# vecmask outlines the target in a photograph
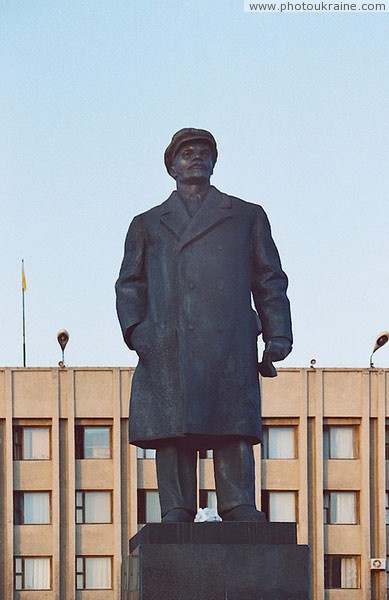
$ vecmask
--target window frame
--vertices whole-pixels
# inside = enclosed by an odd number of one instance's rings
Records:
[[[14,492],[14,525],[32,526],[41,525],[52,525],[52,495],[51,490],[18,490]],[[24,498],[25,494],[39,494],[37,493],[44,494],[42,493],[48,494],[49,506],[49,520],[45,522],[25,523],[24,506]]]
[[[34,423],[35,424],[14,423],[12,430],[13,440],[12,444],[13,448],[13,461],[43,461],[52,460],[52,444],[51,425]],[[29,430],[37,430],[39,429],[48,430],[48,452],[49,456],[46,458],[27,458],[23,455],[25,451],[24,446],[24,431]]]
[[[83,490],[76,490],[75,495],[75,519],[76,525],[85,525],[108,524],[113,524],[113,490]],[[110,501],[110,521],[85,521],[86,506],[85,499],[85,494],[89,493],[109,493]],[[77,515],[81,512],[82,517],[82,521],[77,521]],[[78,504],[78,500],[77,496],[81,493],[81,504]]]
[[[113,439],[112,422],[108,423],[99,423],[93,422],[93,424],[89,423],[76,423],[75,428],[75,460],[112,460],[113,456]],[[93,457],[85,457],[85,429],[108,429],[109,435],[109,456],[105,457],[101,456]]]
[[[269,522],[283,522],[294,523],[298,524],[298,515],[299,511],[298,500],[298,490],[269,490],[263,489],[261,492],[261,510],[265,513],[266,517]],[[270,519],[270,494],[274,494],[279,492],[280,494],[287,493],[294,495],[294,505],[295,521],[274,521]]]
[[[387,555],[386,558],[386,589],[389,590],[389,555]]]
[[[359,490],[324,490],[323,494],[323,521],[324,525],[357,525],[360,523],[360,519],[359,500],[360,494]],[[337,521],[331,521],[331,505],[333,501],[331,497],[334,494],[354,494],[355,502],[354,510],[355,514],[355,522],[351,523],[349,522]],[[326,514],[326,519],[324,516]]]
[[[209,459],[213,459],[213,449],[209,449],[207,450],[199,450],[199,459],[204,460]]]
[[[388,461],[389,461],[389,424],[388,420],[386,420],[385,427],[385,460]]]
[[[76,591],[85,590],[113,590],[113,555],[77,555],[75,559],[76,582]],[[89,559],[94,559],[98,559],[105,558],[110,559],[111,566],[110,573],[110,587],[100,588],[94,588],[86,587],[86,576],[87,572],[86,565],[86,561]],[[83,586],[79,588],[78,581],[79,576],[83,578]],[[79,570],[79,561],[82,561],[82,571]]]
[[[156,458],[156,450],[152,448],[148,449],[137,447],[137,459],[142,460],[152,460]]]
[[[361,589],[361,555],[352,555],[330,554],[324,554],[324,590],[343,589]],[[349,587],[335,586],[327,587],[327,583],[332,583],[334,576],[334,567],[332,563],[335,562],[335,559],[339,560],[340,570],[339,576],[341,579],[341,559],[351,558],[355,559],[356,563],[356,569],[357,571],[356,584],[358,584],[354,587]]]
[[[161,521],[161,513],[159,521],[151,521],[147,520],[147,493],[154,493],[158,494],[158,489],[147,489],[139,488],[137,491],[137,521],[138,525],[143,525],[147,523],[153,523]]]
[[[295,423],[285,423],[267,422],[263,425],[262,430],[261,457],[262,460],[294,460],[298,459],[298,425]],[[294,455],[289,457],[269,457],[269,429],[293,429],[293,445]]]
[[[360,422],[348,422],[346,423],[332,422],[332,419],[326,419],[323,426],[323,460],[358,460],[360,456],[359,447],[359,440]],[[353,429],[353,452],[354,456],[352,458],[344,457],[335,457],[331,456],[331,440],[330,429]],[[328,451],[328,456],[326,456],[326,447]],[[327,444],[326,441],[326,436],[327,438]]]
[[[52,572],[52,556],[30,556],[25,555],[21,556],[14,556],[14,591],[20,592],[25,591],[49,591],[53,589]],[[49,588],[25,588],[25,579],[26,575],[25,568],[25,559],[33,560],[48,559],[49,561]],[[22,567],[20,572],[17,568],[17,563],[20,559]],[[22,587],[17,587],[17,579],[19,576],[21,579],[21,583]]]
[[[215,509],[217,513],[218,511],[217,499],[216,490],[212,489],[200,489],[199,492],[199,506],[202,508],[206,508]],[[213,502],[209,503],[209,494],[212,494],[215,500],[214,504],[216,505],[212,506]]]

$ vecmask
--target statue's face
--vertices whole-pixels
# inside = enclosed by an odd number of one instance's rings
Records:
[[[172,166],[170,170],[172,175],[178,183],[193,184],[203,183],[209,180],[213,172],[213,160],[211,151],[208,145],[200,142],[189,142],[182,145],[175,156]]]

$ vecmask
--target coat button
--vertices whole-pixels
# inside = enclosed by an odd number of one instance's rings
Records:
[[[217,248],[218,248],[219,251],[222,251],[224,248],[223,244],[219,244]]]
[[[194,330],[194,325],[193,324],[189,324],[188,327],[189,330],[192,331]]]
[[[220,291],[224,290],[224,284],[225,283],[221,282],[219,283],[218,283],[217,287]]]
[[[188,285],[189,289],[193,289],[195,288],[195,284],[193,282],[189,282],[189,283]]]

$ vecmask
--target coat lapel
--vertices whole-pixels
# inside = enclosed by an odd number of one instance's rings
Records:
[[[191,219],[184,205],[177,192],[175,190],[166,201],[162,204],[161,211],[160,220],[176,238],[179,241],[183,233],[187,227]]]
[[[188,244],[204,235],[208,231],[220,223],[232,217],[231,205],[231,201],[230,197],[222,193],[211,185],[211,188],[198,212],[190,220],[188,225],[181,235],[179,246],[180,251]]]

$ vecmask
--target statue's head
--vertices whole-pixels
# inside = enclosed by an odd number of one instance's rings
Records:
[[[164,160],[166,168],[169,174],[175,179],[177,178],[174,167],[174,163],[178,153],[183,146],[190,145],[196,146],[203,145],[210,150],[211,155],[212,171],[218,155],[216,142],[212,134],[205,130],[193,128],[184,128],[174,134],[171,141],[164,154]]]

